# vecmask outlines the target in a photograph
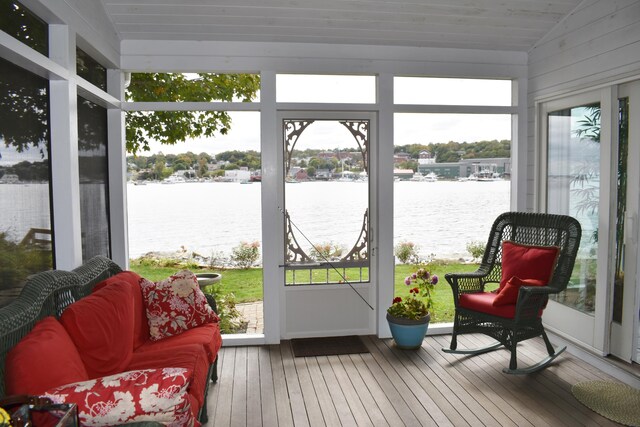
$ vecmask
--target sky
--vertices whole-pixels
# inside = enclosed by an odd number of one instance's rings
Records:
[[[471,142],[496,139],[511,139],[511,117],[507,115],[447,114],[413,114],[397,113],[394,120],[394,145],[458,142]],[[403,104],[476,105],[490,105],[509,106],[511,98],[511,81],[457,79],[396,77],[394,84],[395,102]],[[375,103],[375,76],[333,76],[277,75],[277,102],[304,102]],[[161,151],[165,154],[176,154],[187,152],[215,154],[231,150],[260,150],[260,114],[256,112],[230,112],[232,123],[230,134],[194,140],[172,146],[164,146],[156,142],[150,144],[151,151],[142,155],[156,153]],[[305,148],[333,149],[345,144],[352,147],[354,140],[347,135],[348,142],[340,142],[346,134],[341,125],[316,122],[302,134],[306,137]]]
[[[414,114],[396,113],[394,121],[394,145],[441,143],[452,141],[463,142],[498,139],[511,139],[511,119],[508,115]],[[396,77],[394,83],[395,102],[400,104],[479,105],[510,105],[511,93],[511,81],[406,77]],[[294,102],[375,103],[375,76],[324,76],[302,75],[277,75],[277,102]],[[161,152],[165,154],[177,154],[187,152],[215,154],[232,150],[251,150],[260,151],[260,114],[256,112],[230,112],[232,124],[229,134],[188,141],[171,146],[163,145],[155,141],[150,142],[151,151],[138,153],[144,156]],[[355,141],[340,124],[318,121],[303,132],[304,148],[328,149],[354,147]],[[18,157],[20,161],[26,160],[24,155],[17,156],[13,149],[1,145],[0,150],[0,164],[13,164]],[[39,152],[33,150],[33,160],[39,160]]]

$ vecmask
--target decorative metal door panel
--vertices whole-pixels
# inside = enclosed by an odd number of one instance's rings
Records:
[[[369,167],[370,123],[369,119],[338,120],[316,119],[287,119],[282,122],[284,149],[284,196],[285,264],[287,285],[307,285],[369,282],[370,250],[369,205]]]

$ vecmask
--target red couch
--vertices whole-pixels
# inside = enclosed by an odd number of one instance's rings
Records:
[[[73,271],[79,283],[70,289],[75,301],[64,308],[58,320],[50,315],[40,322],[6,355],[5,386],[6,394],[42,394],[65,384],[98,379],[127,371],[154,372],[167,368],[185,368],[188,376],[185,386],[191,412],[196,419],[203,423],[207,421],[206,400],[209,380],[217,380],[216,359],[222,341],[218,323],[207,323],[184,331],[176,335],[155,341],[151,339],[144,299],[140,284],[143,279],[135,273],[128,271],[120,271],[109,259],[90,260],[90,264],[108,265],[108,269],[83,266]]]

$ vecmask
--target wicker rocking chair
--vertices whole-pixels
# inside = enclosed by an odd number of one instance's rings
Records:
[[[503,346],[511,352],[509,367],[502,370],[510,374],[525,374],[534,372],[544,368],[567,348],[553,349],[542,325],[542,313],[551,294],[557,294],[566,288],[571,276],[581,237],[581,227],[577,220],[569,216],[533,213],[508,212],[499,216],[494,222],[480,267],[474,273],[446,274],[445,278],[452,287],[455,306],[455,317],[450,348],[443,348],[443,352],[470,355],[477,355],[497,349]],[[503,245],[504,241],[511,241],[510,245],[522,245],[526,250],[530,247],[537,247],[541,250],[553,248],[557,256],[557,261],[550,264],[549,271],[553,271],[548,284],[537,282],[538,286],[520,286],[515,303],[496,308],[492,302],[497,296],[497,292],[485,292],[485,284],[503,282],[509,278],[503,278]],[[529,367],[521,369],[517,368],[516,346],[519,342],[542,335],[549,355],[541,361]],[[482,333],[496,339],[497,342],[482,348],[470,350],[457,350],[457,335],[465,333]]]

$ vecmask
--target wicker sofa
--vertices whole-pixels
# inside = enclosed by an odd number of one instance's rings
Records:
[[[19,297],[6,306],[0,308],[0,398],[6,397],[7,392],[12,389],[6,385],[15,383],[16,370],[6,373],[7,357],[15,359],[11,351],[38,323],[44,323],[43,319],[56,323],[71,305],[89,296],[83,303],[87,303],[104,289],[114,289],[131,294],[129,309],[122,309],[116,299],[113,305],[116,310],[126,310],[125,318],[134,319],[131,323],[133,346],[126,361],[115,361],[121,366],[127,366],[122,371],[171,368],[178,367],[188,369],[193,373],[187,386],[190,411],[202,424],[207,421],[206,400],[209,380],[217,381],[217,353],[221,345],[220,331],[217,323],[210,323],[187,330],[181,334],[157,341],[150,340],[144,304],[139,283],[140,276],[132,272],[123,272],[117,264],[104,257],[96,257],[71,272],[56,270],[42,272],[29,277]],[[103,375],[111,375],[119,372],[104,372],[110,367],[100,366]],[[94,372],[93,376],[88,366],[90,379],[100,376]],[[215,307],[215,301],[207,295],[208,302]],[[155,423],[145,423],[141,425],[158,425]],[[29,374],[18,369],[21,375]],[[75,312],[72,308],[67,315]],[[125,290],[130,285],[131,289]]]

